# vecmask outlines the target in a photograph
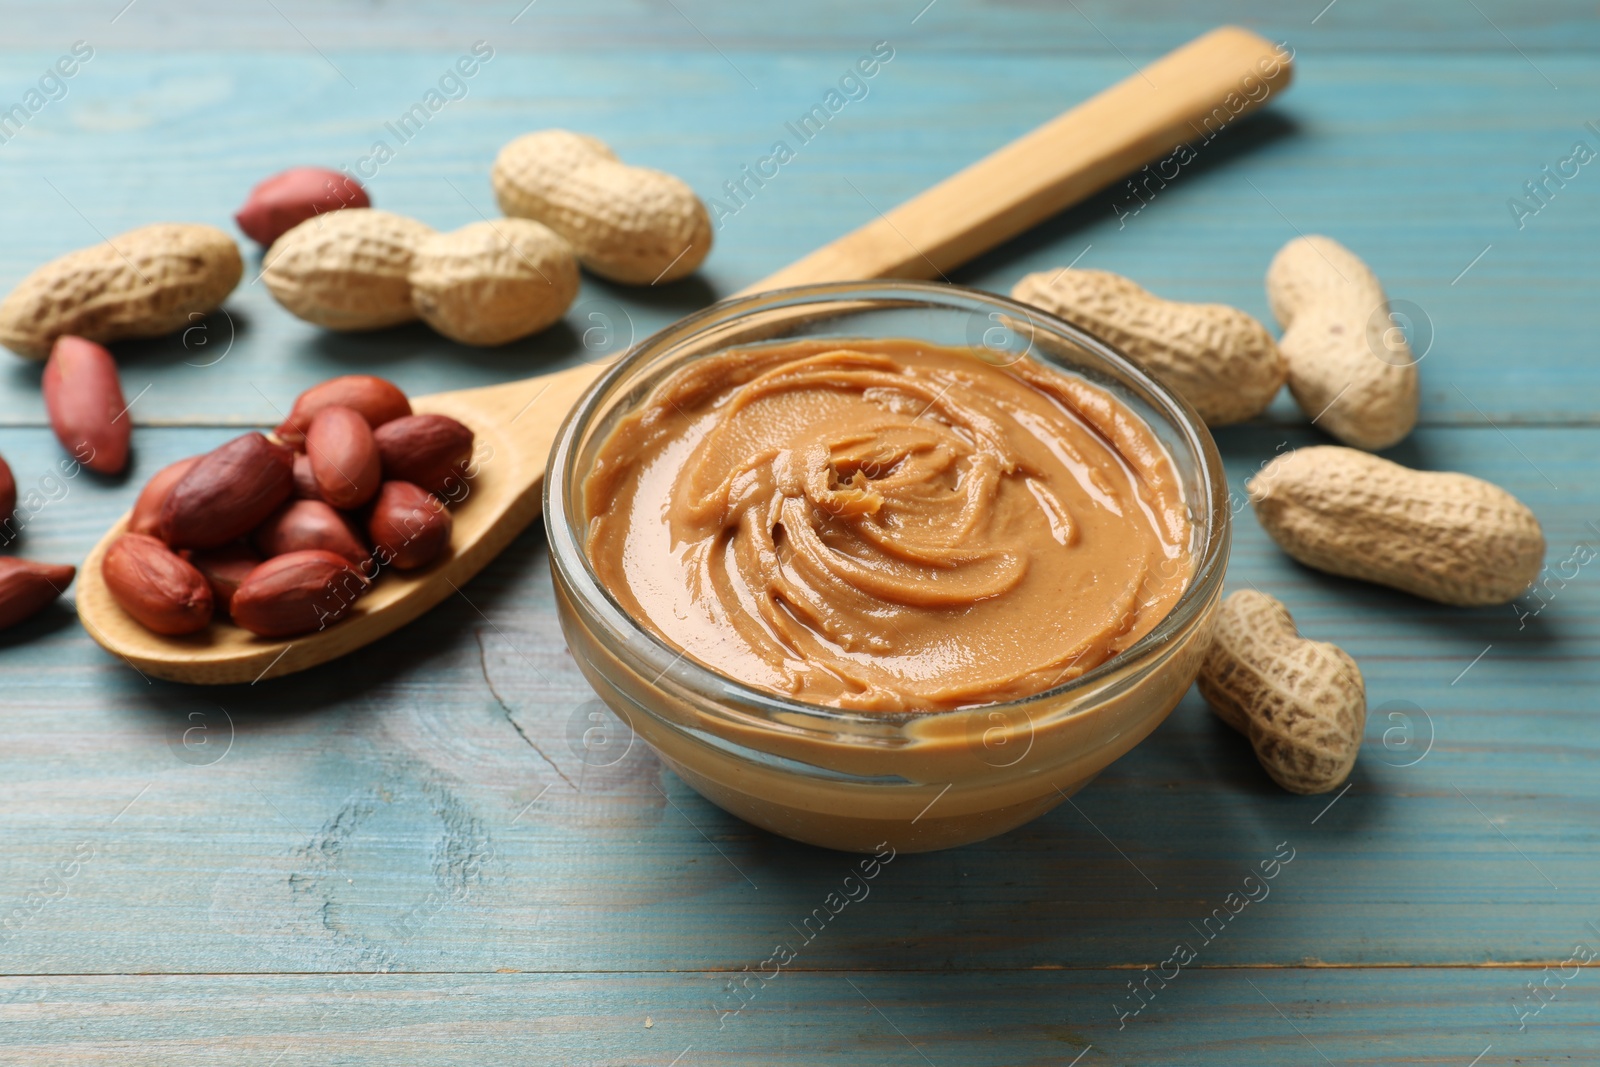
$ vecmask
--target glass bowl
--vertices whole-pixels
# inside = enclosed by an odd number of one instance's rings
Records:
[[[544,514],[560,622],[575,660],[599,696],[681,778],[711,802],[759,827],[806,843],[850,851],[927,851],[978,841],[1012,829],[1052,809],[1151,733],[1175,707],[1198,673],[1220,593],[1229,548],[1230,512],[1223,466],[1211,436],[1194,409],[1113,348],[1075,326],[1004,297],[949,285],[883,281],[821,284],[726,300],[652,335],[598,379],[564,420],[550,458],[544,492]],[[1194,574],[1175,608],[1135,645],[1070,682],[1023,699],[950,711],[889,714],[847,711],[788,699],[717,674],[631,619],[601,584],[586,557],[582,486],[597,450],[619,418],[643,400],[655,384],[690,361],[733,347],[806,338],[910,338],[971,349],[980,358],[1005,365],[1027,355],[1109,390],[1146,422],[1171,455],[1190,512]]]

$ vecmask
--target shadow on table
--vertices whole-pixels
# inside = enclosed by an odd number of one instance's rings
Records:
[[[1360,836],[1381,818],[1388,799],[1373,790],[1365,769],[1359,763],[1346,792],[1304,797],[1284,793],[1260,768],[1247,741],[1219,722],[1192,693],[1162,728],[1078,794],[1033,823],[988,841],[944,852],[899,855],[871,882],[870,906],[849,905],[826,935],[806,943],[806,966],[860,970],[942,970],[1119,965],[1140,962],[1195,933],[1221,907],[1230,928],[1206,948],[1209,958],[1259,956],[1263,927],[1244,932],[1276,890],[1302,880],[1307,865],[1283,858],[1343,847],[1338,841]],[[732,854],[760,886],[763,913],[793,916],[792,926],[773,929],[780,940],[804,936],[809,918],[856,868],[859,857],[796,844],[772,835],[752,832]],[[742,823],[699,804],[693,813],[707,834],[736,834]],[[1254,893],[1266,896],[1230,915],[1228,905]]]
[[[1186,969],[1222,963],[1296,962],[1317,944],[1314,905],[1331,869],[1327,854],[1344,852],[1379,822],[1390,799],[1375,791],[1359,764],[1348,791],[1304,798],[1285,794],[1258,766],[1247,742],[1214,718],[1192,694],[1157,733],[1056,811],[999,838],[944,852],[897,856],[870,882],[867,896],[839,907],[849,875],[859,884],[859,857],[800,845],[764,833],[740,834],[738,821],[698,804],[691,813],[757,884],[763,932],[756,940],[731,915],[726,935],[702,951],[713,958],[762,946],[747,971],[760,972],[769,942],[794,954],[791,968],[839,985],[838,1000],[873,1013],[887,997],[899,1010],[883,1005],[915,1039],[934,1040],[948,1020],[917,1014],[919,1004],[938,1002],[952,977],[979,971],[1041,989],[1055,981],[1046,971],[1073,970],[1072,993],[1029,1022],[1027,1038],[1075,1044],[1104,1043],[1145,1002],[1164,997],[1159,1014],[1168,1014],[1206,981],[1171,973],[1179,944],[1193,953]],[[791,993],[736,968],[712,990],[719,1026],[754,1025],[744,1010],[781,1010]],[[1170,972],[1135,995],[1132,987],[1166,964]]]
[[[248,337],[253,325],[248,313],[234,306],[225,305],[207,315],[191,314],[188,325],[160,337],[112,342],[107,345],[115,356],[119,367],[124,368],[124,385],[128,384],[126,371],[131,368],[177,365],[205,368],[224,361],[236,345]]]
[[[25,645],[77,628],[78,618],[71,604],[57,600],[22,622],[0,630],[0,650]],[[19,540],[6,547],[14,549]]]
[[[349,372],[382,372],[385,367],[421,358],[477,367],[512,379],[550,372],[586,361],[618,356],[666,322],[704,308],[718,299],[708,282],[697,274],[677,281],[656,286],[623,286],[585,275],[582,291],[563,319],[536,334],[498,346],[473,346],[449,340],[419,321],[367,333],[319,332],[310,343],[318,358]]]
[[[121,699],[135,712],[148,717],[163,732],[176,737],[189,728],[196,713],[210,721],[221,707],[239,736],[336,711],[344,728],[359,730],[361,720],[382,711],[396,685],[440,671],[440,664],[460,658],[463,648],[473,645],[475,629],[504,609],[506,599],[524,593],[526,583],[545,567],[543,527],[536,523],[460,591],[403,628],[345,656],[304,671],[251,684],[194,686],[154,679],[143,681],[129,669],[122,681]]]

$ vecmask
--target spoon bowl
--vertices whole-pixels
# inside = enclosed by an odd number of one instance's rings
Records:
[[[79,573],[76,600],[80,620],[95,640],[147,676],[201,685],[247,683],[296,672],[331,660],[389,634],[455,594],[538,516],[547,456],[563,417],[605,367],[587,365],[508,384],[429,395],[412,400],[414,412],[446,414],[468,426],[475,435],[475,472],[464,498],[452,507],[453,528],[449,553],[433,565],[413,572],[385,572],[341,621],[320,631],[287,639],[259,637],[220,618],[200,633],[179,637],[162,636],[143,628],[116,603],[102,577],[101,563],[106,550],[125,530],[129,516],[124,515],[89,553]]]

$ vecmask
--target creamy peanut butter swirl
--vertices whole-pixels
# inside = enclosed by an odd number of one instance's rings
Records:
[[[809,341],[731,351],[696,360],[661,383],[606,437],[585,487],[589,558],[601,582],[633,617],[696,660],[738,681],[808,702],[862,710],[942,710],[1019,698],[1051,688],[1099,665],[1146,634],[1178,600],[1192,572],[1189,517],[1173,463],[1148,426],[1104,390],[1028,359],[1002,369],[965,351],[904,340],[861,340],[848,343]]]

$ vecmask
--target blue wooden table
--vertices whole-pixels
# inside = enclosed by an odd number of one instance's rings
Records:
[[[1599,1050],[1600,852],[1600,565],[1586,562],[1600,546],[1599,162],[1545,182],[1578,140],[1600,151],[1600,18],[1578,0],[1373,3],[911,3],[515,0],[398,5],[262,0],[206,7],[169,0],[7,3],[0,55],[0,110],[24,99],[48,66],[82,40],[93,55],[0,143],[0,290],[46,259],[151,220],[228,221],[252,182],[293,163],[364,166],[375,203],[447,229],[495,212],[486,171],[503,141],[542,126],[580,128],[716,197],[878,40],[892,43],[893,61],[772,180],[725,218],[699,276],[651,291],[588,279],[564,326],[500,350],[457,348],[418,326],[344,338],[293,320],[250,277],[219,313],[181,336],[118,348],[138,430],[128,476],[59,478],[34,364],[0,358],[0,449],[35,502],[14,552],[77,561],[153,470],[274,417],[302,387],[333,373],[371,370],[418,392],[512,379],[608,353],[794,259],[1218,22],[1240,21],[1296,48],[1297,84],[1262,115],[1222,135],[1136,215],[1108,192],[962,270],[956,280],[1005,292],[1023,273],[1071,262],[1125,273],[1171,298],[1225,301],[1267,318],[1261,276],[1273,252],[1297,232],[1331,234],[1366,258],[1410,317],[1424,386],[1421,426],[1392,456],[1495,480],[1534,507],[1550,539],[1543,596],[1496,609],[1454,610],[1316,574],[1287,561],[1241,511],[1229,579],[1280,595],[1308,634],[1346,647],[1369,683],[1369,735],[1347,792],[1315,798],[1284,795],[1192,693],[1154,736],[1057,812],[997,840],[947,853],[898,857],[775,977],[747,981],[848,873],[849,858],[758,833],[702,801],[637,745],[598,761],[578,741],[594,703],[556,628],[542,534],[532,529],[451,603],[350,659],[284,680],[209,691],[147,681],[91,643],[66,602],[0,640],[0,1062],[100,1064],[1412,1064],[1596,1063]],[[1218,434],[1235,489],[1274,451],[1320,439],[1283,397],[1262,420]],[[494,55],[404,143],[386,128],[480,40]],[[1279,857],[1267,897],[1214,918],[1247,873]],[[1176,944],[1195,957],[1172,974]]]

